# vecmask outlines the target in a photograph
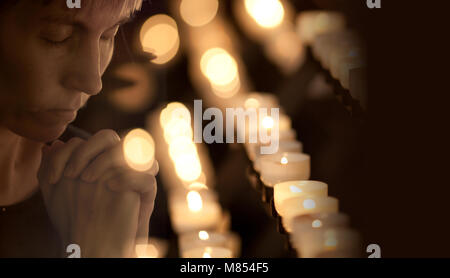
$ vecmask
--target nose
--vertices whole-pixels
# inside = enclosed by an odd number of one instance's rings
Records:
[[[79,50],[73,53],[68,66],[69,68],[63,82],[65,87],[73,91],[82,92],[92,96],[98,94],[102,88],[102,82],[101,57],[99,45],[98,43],[94,42],[80,46]]]

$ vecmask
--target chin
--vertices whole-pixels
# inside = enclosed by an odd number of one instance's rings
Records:
[[[35,124],[31,125],[17,125],[9,129],[18,135],[33,141],[40,142],[44,143],[51,142],[59,138],[64,132],[68,124],[54,125],[49,126],[47,125],[38,125]]]

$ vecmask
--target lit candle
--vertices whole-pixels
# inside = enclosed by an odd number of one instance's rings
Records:
[[[343,227],[348,227],[350,221],[348,215],[339,212],[337,213],[327,213],[311,214],[298,216],[293,219],[293,231],[290,237],[291,243],[298,251],[301,244],[301,236],[309,232],[321,229],[325,229]]]
[[[287,232],[292,233],[293,219],[298,216],[303,215],[309,214],[324,213],[331,213],[338,212],[338,199],[333,197],[323,196],[310,196],[306,197],[293,197],[285,200],[280,206],[282,213],[283,211],[282,222],[283,226]]]
[[[234,233],[228,232],[197,231],[180,235],[179,240],[179,244],[180,254],[183,256],[184,253],[190,250],[202,247],[221,247],[226,248],[232,251],[232,257],[238,257],[240,252],[240,239],[238,235]]]
[[[220,247],[198,247],[200,248],[196,248],[185,251],[182,255],[183,258],[233,258],[232,253],[232,251],[226,248]]]
[[[268,155],[261,159],[261,179],[264,184],[269,187],[273,187],[277,183],[285,181],[296,180],[308,180],[310,176],[310,156],[306,154],[293,152],[287,152],[279,154]]]
[[[168,244],[166,240],[164,240],[156,238],[149,238],[147,244],[137,244],[136,247],[136,254],[138,258],[164,258],[167,254],[168,248]]]
[[[295,197],[323,196],[328,196],[328,185],[325,183],[317,181],[289,181],[287,182],[277,183],[274,187],[274,202],[275,208],[280,216],[285,215],[282,204],[286,200]]]
[[[200,230],[207,230],[211,229],[213,230],[221,224],[222,214],[222,210],[217,200],[217,196],[208,190],[192,190],[185,193],[185,191],[180,189],[178,192],[172,192],[169,196],[169,209],[171,222],[174,229],[178,234]]]
[[[278,143],[279,147],[277,152],[275,153],[277,154],[281,154],[287,152],[296,152],[301,153],[303,149],[303,146],[301,142],[293,140],[294,141],[281,141]],[[253,157],[254,165],[253,163],[254,169],[258,172],[260,172],[261,168],[261,159],[268,155],[260,155],[260,153],[258,150],[254,150],[253,153]],[[262,145],[257,146],[260,148],[261,146]]]
[[[321,229],[308,232],[302,235],[302,240],[298,250],[301,258],[316,258],[320,257],[341,258],[358,257],[363,249],[359,233],[352,229],[341,227],[335,228]]]

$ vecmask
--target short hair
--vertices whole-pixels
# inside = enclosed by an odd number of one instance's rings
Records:
[[[148,1],[146,0],[94,0],[93,3],[94,3],[94,7],[103,7],[106,5],[111,5],[115,6],[121,3],[124,3],[123,7],[124,9],[128,8],[129,10],[130,15],[131,15],[142,8],[143,1]],[[6,9],[11,7],[21,1],[26,1],[24,0],[0,0],[0,13]],[[48,5],[52,3],[57,0],[40,0],[41,4],[45,6],[46,5]],[[27,0],[30,1],[37,1],[35,0]],[[67,1],[65,0],[58,0],[61,1]]]

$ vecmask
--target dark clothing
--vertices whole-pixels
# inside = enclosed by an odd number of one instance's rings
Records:
[[[43,198],[40,189],[30,198],[20,203],[10,206],[4,207],[0,206],[0,258],[37,258],[41,257],[48,258],[61,257],[64,253],[60,239],[50,220],[46,210]]]

